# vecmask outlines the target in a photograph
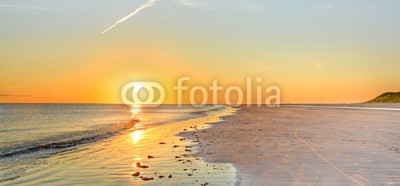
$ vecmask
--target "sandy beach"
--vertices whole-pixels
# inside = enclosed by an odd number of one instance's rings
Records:
[[[187,138],[200,139],[201,143],[197,156],[205,157],[208,162],[217,163],[231,163],[238,169],[236,185],[309,185],[383,185],[400,185],[400,112],[395,110],[338,109],[330,108],[281,106],[280,108],[272,108],[242,107],[237,115],[225,117],[225,121],[216,124],[211,128],[205,130],[181,134]],[[399,108],[399,105],[364,105],[361,107]]]

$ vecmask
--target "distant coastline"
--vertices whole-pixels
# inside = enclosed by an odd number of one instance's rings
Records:
[[[387,92],[385,93],[384,93],[374,99],[371,100],[366,103],[400,103],[400,92]]]

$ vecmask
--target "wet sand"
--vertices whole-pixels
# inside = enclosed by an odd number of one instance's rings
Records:
[[[187,138],[200,139],[201,143],[197,156],[205,157],[208,162],[215,163],[232,163],[238,170],[236,185],[289,185],[317,184],[365,185],[400,184],[400,111],[321,108],[308,108],[283,106],[279,108],[251,108],[243,107],[237,115],[226,117],[224,122],[217,123],[211,128],[193,133],[181,134]],[[399,108],[399,105],[390,105],[390,108]],[[372,104],[362,107],[377,107]]]

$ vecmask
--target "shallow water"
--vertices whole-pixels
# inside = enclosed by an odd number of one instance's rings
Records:
[[[54,115],[51,120],[44,120],[48,125],[42,123],[37,126],[31,126],[41,122],[36,121],[32,123],[22,122],[29,128],[39,128],[40,134],[47,133],[47,135],[36,135],[38,138],[21,139],[14,137],[7,138],[2,135],[2,153],[8,150],[13,142],[18,141],[18,146],[11,150],[15,151],[19,148],[25,148],[23,144],[36,145],[39,141],[54,145],[54,141],[71,141],[71,139],[82,139],[82,134],[87,135],[95,133],[101,137],[68,146],[44,148],[39,148],[33,151],[22,152],[9,156],[0,157],[1,171],[1,184],[53,184],[57,185],[64,184],[96,184],[103,183],[108,185],[121,184],[171,184],[180,185],[210,183],[215,183],[221,185],[234,185],[236,169],[230,164],[208,164],[201,157],[192,157],[196,150],[196,142],[189,140],[184,140],[177,135],[185,129],[189,131],[209,127],[209,123],[220,121],[221,117],[232,114],[235,109],[208,107],[199,109],[190,107],[184,108],[178,108],[170,106],[164,106],[160,108],[147,109],[139,108],[129,108],[119,105],[68,105],[68,109],[58,108],[62,112],[66,112],[68,116],[58,118],[77,117],[71,125],[65,120],[54,126],[60,130],[51,131],[50,127],[53,127],[50,121],[55,121],[57,114],[50,112],[49,116]],[[25,135],[30,134],[24,130],[20,133],[16,132],[16,128],[23,129],[23,127],[4,124],[6,120],[2,120],[2,133],[6,135]],[[155,179],[150,181],[144,181],[137,177],[133,177],[131,173],[139,171],[142,176]],[[137,162],[149,166],[148,168],[135,167]],[[64,125],[72,130],[62,133]],[[54,106],[50,105],[48,109],[53,110],[61,105]],[[89,109],[96,109],[97,114],[90,113]],[[2,108],[7,107],[15,107],[15,105],[2,105]],[[78,108],[86,107],[80,111],[72,112]],[[14,117],[13,123],[18,123],[16,117]],[[3,109],[1,116],[12,117],[4,115]],[[91,119],[81,117],[91,116]],[[167,176],[162,179],[158,176]],[[45,118],[42,114],[39,118]],[[149,155],[155,157],[149,159]],[[173,178],[167,178],[170,174]],[[6,130],[12,131],[7,134]],[[74,119],[68,118],[70,122]],[[73,113],[78,113],[76,117]]]

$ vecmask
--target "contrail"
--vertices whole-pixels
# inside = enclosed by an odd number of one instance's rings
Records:
[[[123,18],[115,23],[107,29],[102,32],[102,34],[103,34],[110,30],[118,24],[123,22],[130,18],[131,17],[137,14],[141,11],[154,5],[154,3],[158,0],[150,0],[144,4],[135,10],[135,11],[128,15]]]

